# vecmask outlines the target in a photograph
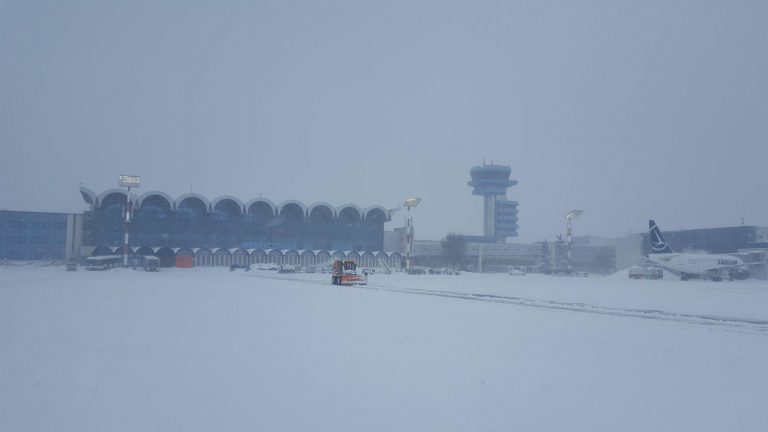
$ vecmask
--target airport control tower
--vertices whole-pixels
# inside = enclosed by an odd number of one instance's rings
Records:
[[[516,185],[518,181],[509,179],[511,168],[507,166],[482,163],[483,165],[473,167],[470,171],[472,180],[467,184],[473,188],[472,194],[484,196],[484,236],[502,242],[507,237],[514,237],[518,236],[517,213],[518,202],[507,200],[506,191],[509,187]]]

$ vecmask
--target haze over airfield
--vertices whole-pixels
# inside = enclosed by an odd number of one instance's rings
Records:
[[[765,179],[768,150],[768,5],[765,1],[445,2],[283,2],[81,2],[0,1],[0,209],[75,212],[87,208],[77,192],[80,182],[98,192],[116,186],[118,173],[142,176],[142,191],[159,190],[177,196],[192,190],[211,199],[227,193],[245,200],[261,195],[277,202],[289,199],[395,207],[409,194],[425,199],[417,210],[417,239],[439,239],[449,232],[481,234],[482,198],[470,195],[468,170],[484,160],[512,166],[512,177],[520,182],[508,196],[520,201],[519,242],[549,239],[563,230],[565,213],[574,207],[586,210],[576,224],[577,233],[612,236],[643,231],[652,217],[665,229],[746,224],[768,225],[768,190]],[[401,212],[387,228],[402,224]]]

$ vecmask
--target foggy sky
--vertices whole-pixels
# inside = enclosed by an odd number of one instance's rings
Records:
[[[395,207],[409,194],[424,198],[416,214],[417,239],[441,239],[447,232],[482,234],[482,198],[470,194],[468,169],[484,160],[510,165],[517,184],[508,196],[519,201],[520,242],[550,239],[564,230],[564,214],[573,207],[586,211],[574,224],[576,234],[616,236],[645,230],[650,217],[666,229],[746,224],[768,225],[768,2],[762,1],[498,1],[427,1],[123,2],[71,1],[0,1],[0,209],[79,212],[88,208],[77,191],[81,182],[97,192],[116,186],[118,173],[142,176],[142,192],[159,189],[175,197],[192,190],[209,198],[231,193],[244,201],[261,195],[277,202],[290,199]],[[403,224],[401,211],[387,229]]]

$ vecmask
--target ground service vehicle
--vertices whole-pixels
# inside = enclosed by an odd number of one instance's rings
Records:
[[[159,271],[160,265],[160,260],[158,257],[150,255],[144,256],[143,267],[145,271],[150,271],[154,272]]]
[[[367,279],[363,276],[357,274],[357,263],[353,260],[335,260],[332,266],[332,284],[337,285],[367,285]]]
[[[628,275],[630,279],[659,279],[663,278],[663,271],[660,267],[646,266],[641,266],[637,265],[629,268]]]

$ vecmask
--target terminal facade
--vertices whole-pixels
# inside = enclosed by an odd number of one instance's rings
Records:
[[[354,204],[334,206],[322,201],[308,206],[299,201],[289,200],[276,204],[267,198],[256,198],[245,202],[234,196],[223,196],[210,200],[198,194],[191,193],[175,198],[163,192],[153,191],[131,197],[124,189],[111,189],[98,194],[84,187],[79,191],[90,208],[84,214],[83,243],[91,248],[91,255],[123,254],[125,212],[129,209],[133,216],[129,228],[128,254],[137,256],[158,254],[164,267],[175,265],[176,261],[198,265],[223,265],[256,263],[260,262],[299,265],[320,265],[334,258],[355,258],[372,266],[382,261],[400,267],[400,252],[384,253],[384,224],[391,219],[391,212],[380,205],[362,208]]]
[[[322,202],[307,206],[299,201],[291,200],[276,204],[267,198],[258,198],[245,202],[233,196],[222,196],[210,201],[201,195],[190,193],[174,199],[164,192],[152,191],[130,199],[124,189],[111,189],[98,194],[86,188],[80,188],[81,195],[90,208],[85,214],[84,242],[90,245],[118,246],[123,244],[123,220],[127,205],[132,208],[133,220],[130,224],[129,246],[205,248],[224,248],[305,250],[382,251],[384,241],[384,223],[390,219],[389,212],[381,206],[362,208],[353,204],[334,206]]]

